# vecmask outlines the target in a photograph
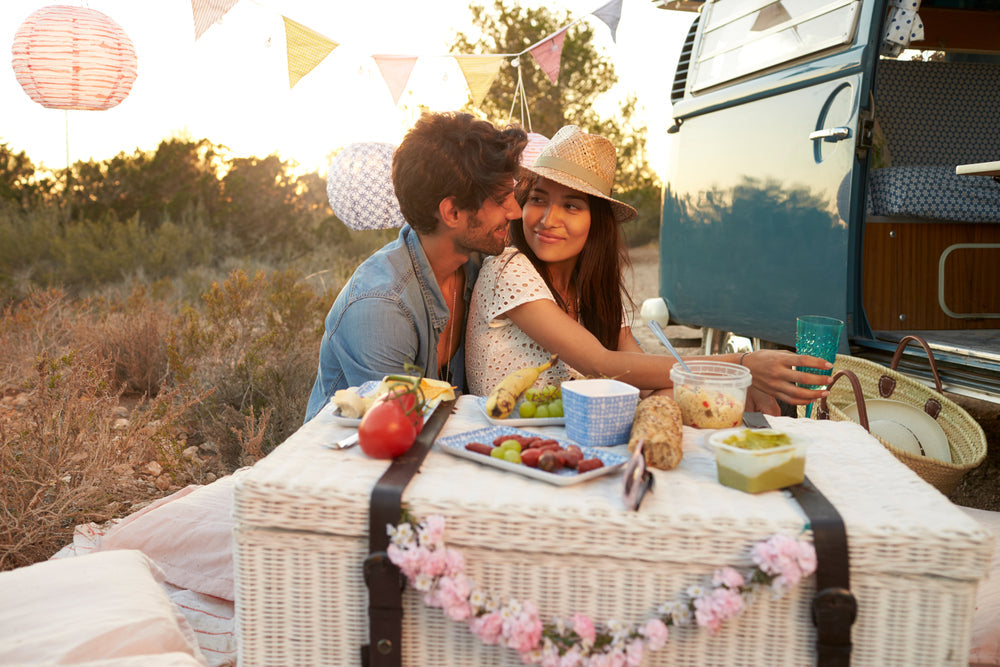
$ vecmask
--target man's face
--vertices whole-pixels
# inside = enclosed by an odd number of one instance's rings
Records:
[[[487,198],[478,210],[466,214],[466,224],[456,240],[456,245],[466,252],[480,252],[491,255],[500,254],[506,245],[510,221],[521,218],[521,209],[515,200],[512,181],[509,189],[505,189],[494,197]]]

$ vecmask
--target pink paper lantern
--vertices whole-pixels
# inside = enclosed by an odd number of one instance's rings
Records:
[[[87,8],[57,5],[43,8],[31,14],[19,28],[14,38],[12,66],[19,83],[32,100],[47,108],[73,110],[106,110],[118,105],[129,93],[137,75],[137,60],[133,44],[123,29],[106,14]]]

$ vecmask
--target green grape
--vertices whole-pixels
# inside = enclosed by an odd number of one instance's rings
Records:
[[[504,454],[502,458],[507,461],[512,463],[519,464],[521,463],[521,457],[520,452],[512,449],[508,449]]]
[[[490,454],[490,456],[495,458],[504,459],[505,454],[507,450],[502,447],[494,447]]]
[[[531,418],[535,416],[537,407],[535,403],[529,401],[525,401],[520,405],[519,409],[519,413],[520,417],[525,418]]]
[[[564,413],[563,406],[561,399],[557,398],[549,403],[548,406],[549,416],[553,418],[560,418],[564,417]]]
[[[550,417],[548,404],[542,404],[537,406],[535,418],[541,419]]]
[[[542,399],[541,392],[538,388],[533,386],[528,388],[525,392],[524,396],[526,401],[534,403],[538,403]]]
[[[557,399],[561,399],[561,384],[559,385],[553,385],[555,389],[553,398]]]
[[[511,450],[515,451],[520,453],[522,447],[521,443],[517,440],[513,439],[509,439],[504,441],[500,444],[499,449],[506,451]]]
[[[547,384],[542,390],[542,394],[546,402],[550,401],[555,398],[556,392],[559,392],[559,387],[551,384]]]

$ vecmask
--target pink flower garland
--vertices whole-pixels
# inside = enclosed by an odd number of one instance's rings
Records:
[[[473,580],[464,575],[465,563],[461,553],[444,544],[445,518],[436,514],[419,523],[410,518],[396,526],[386,527],[391,540],[387,555],[406,577],[412,587],[421,592],[426,605],[441,608],[449,618],[467,623],[474,634],[487,644],[505,646],[517,651],[525,664],[539,664],[545,667],[622,667],[639,665],[646,651],[660,650],[669,639],[669,626],[689,625],[693,621],[714,635],[724,622],[738,615],[751,602],[756,590],[769,587],[777,598],[816,570],[816,555],[812,543],[777,534],[753,546],[752,558],[756,566],[747,577],[729,566],[715,571],[710,587],[690,586],[678,600],[658,606],[655,617],[630,627],[613,620],[597,625],[586,615],[576,613],[569,619],[556,619],[544,624],[536,607],[529,601],[501,600],[476,588]]]

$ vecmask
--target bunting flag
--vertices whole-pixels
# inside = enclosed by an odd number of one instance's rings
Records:
[[[567,28],[563,28],[528,50],[553,85],[557,84],[560,66],[561,54]]]
[[[239,0],[191,0],[194,21],[195,35],[196,42],[201,37],[204,32],[222,18]]]
[[[396,55],[374,55],[373,57],[392,95],[394,104],[398,104],[399,99],[405,88],[418,56]]]
[[[592,13],[593,15],[600,19],[608,25],[610,29],[613,41],[616,41],[616,33],[620,18],[623,0],[612,0]]]
[[[459,55],[455,58],[466,80],[473,105],[477,106],[482,102],[497,76],[501,63],[507,58],[502,55],[479,56],[475,55]]]
[[[287,57],[290,90],[299,80],[310,72],[336,48],[339,44],[305,26],[282,15],[285,26]]]

